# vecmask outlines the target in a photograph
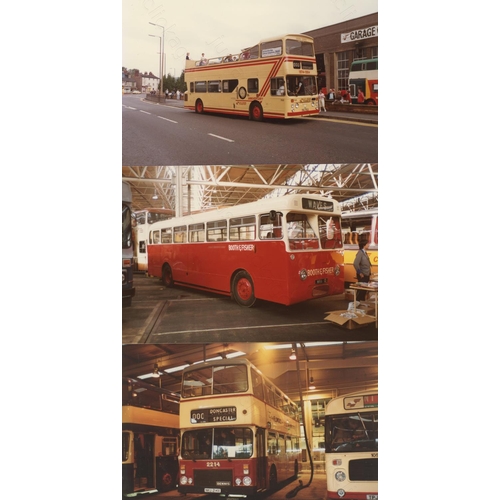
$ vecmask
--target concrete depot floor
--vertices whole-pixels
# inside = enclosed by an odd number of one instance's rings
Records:
[[[315,472],[310,485],[310,472],[303,472],[299,478],[302,482],[304,487],[298,491],[293,498],[297,500],[326,500],[326,474],[323,472]],[[279,490],[272,493],[262,494],[247,499],[249,500],[287,500],[286,495],[299,485],[299,480],[296,479],[282,483]],[[148,495],[141,497],[152,500],[169,499],[174,499],[179,498],[184,500],[197,499],[203,499],[210,500],[223,497],[194,494],[181,495],[176,489],[169,492]]]
[[[143,273],[134,273],[136,293],[131,306],[122,308],[122,344],[141,343],[172,343],[249,341],[250,342],[329,341],[378,340],[378,331],[374,322],[356,329],[345,328],[325,319],[331,311],[347,310],[349,300],[344,295],[325,297],[287,306],[259,300],[253,308],[241,307],[229,297],[182,287],[165,288],[159,279],[148,277]]]

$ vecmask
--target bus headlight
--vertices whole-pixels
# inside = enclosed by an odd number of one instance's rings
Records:
[[[337,490],[337,492],[338,496],[342,498],[345,494],[345,491],[342,489],[341,489]]]
[[[240,478],[236,478],[235,480],[235,484],[238,486],[240,486],[242,481]]]
[[[346,478],[346,474],[342,471],[337,471],[335,474],[335,479],[340,482],[344,481]]]
[[[250,486],[252,484],[252,480],[250,476],[245,476],[243,479],[243,484],[246,486]]]
[[[334,269],[334,272],[335,276],[339,276],[340,272],[340,266],[337,264]]]
[[[302,281],[303,281],[307,279],[307,270],[305,269],[303,269],[299,271],[299,276]]]
[[[180,484],[182,485],[186,485],[187,483],[187,477],[185,476],[181,476],[180,479]]]

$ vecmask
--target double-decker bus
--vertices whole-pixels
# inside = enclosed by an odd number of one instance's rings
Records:
[[[175,488],[177,484],[178,470],[179,416],[179,396],[175,394],[152,385],[133,379],[124,377],[122,381],[122,491],[124,497],[131,497],[146,493],[164,492]]]
[[[151,227],[148,249],[148,274],[162,279],[166,288],[178,284],[230,296],[240,305],[250,307],[259,299],[289,305],[315,298],[344,293],[343,264],[343,245],[341,231],[340,208],[337,201],[317,195],[303,195],[299,194],[261,200],[227,208],[158,222]]]
[[[133,254],[132,231],[132,195],[130,185],[122,180],[122,306],[130,306],[132,299],[135,294],[135,290],[133,280]]]
[[[259,121],[265,118],[289,118],[315,115],[319,113],[318,100],[317,71],[313,39],[305,35],[288,34],[264,40],[250,48],[244,49],[238,54],[197,61],[187,59],[185,69],[185,81],[189,90],[185,93],[185,108],[194,110],[198,113],[209,112],[247,116],[251,119]]]
[[[377,500],[378,496],[378,391],[365,391],[342,396],[331,400],[326,407],[325,416],[325,467],[327,479],[327,498],[332,499],[355,500]]]
[[[378,58],[374,58],[372,59],[357,59],[352,62],[349,75],[349,90],[351,95],[352,103],[357,103],[357,94],[359,89],[361,89],[365,97],[365,105],[378,105]]]
[[[298,476],[301,453],[299,446],[300,430],[298,406],[246,359],[233,359],[201,363],[185,369],[183,373],[180,406],[181,431],[180,468],[178,491],[182,494],[193,493],[210,493],[231,496],[249,496],[261,491],[276,489],[283,480]]]
[[[359,250],[359,241],[367,241],[368,245],[365,248],[370,260],[372,274],[378,274],[378,209],[359,212],[347,213],[342,214],[342,227],[344,246],[344,277],[346,285],[357,282],[356,272],[353,265],[356,255]]]
[[[171,218],[175,215],[175,211],[169,209],[150,208],[136,211],[132,214],[133,220],[133,244],[134,266],[134,270],[147,272],[148,267],[147,262],[147,247],[149,231],[152,224],[159,221]]]

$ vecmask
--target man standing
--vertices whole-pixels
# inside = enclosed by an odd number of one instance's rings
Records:
[[[359,104],[364,104],[365,98],[364,94],[361,88],[358,89],[357,102]]]
[[[368,255],[365,248],[369,242],[365,240],[361,240],[359,243],[359,249],[356,256],[353,264],[355,269],[358,282],[364,283],[368,283],[370,279],[371,269],[371,263]],[[360,301],[365,299],[366,294],[366,290],[358,290],[357,297]]]

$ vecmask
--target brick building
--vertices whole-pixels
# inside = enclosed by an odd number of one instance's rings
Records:
[[[373,58],[378,57],[378,13],[374,13],[365,16],[303,33],[310,36],[314,39],[318,71],[318,84],[320,88],[333,88],[337,91],[347,90],[350,65],[355,59],[364,58]]]

